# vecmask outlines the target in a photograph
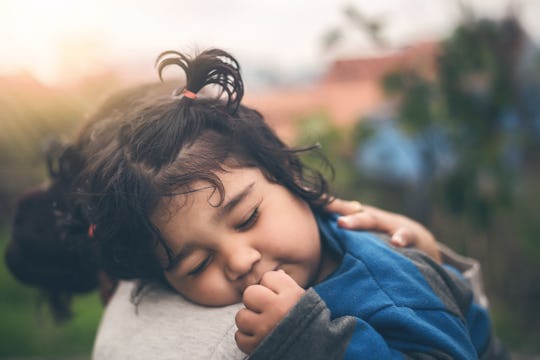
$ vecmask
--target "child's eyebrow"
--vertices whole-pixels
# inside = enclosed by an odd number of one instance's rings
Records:
[[[234,209],[252,190],[256,182],[253,182],[248,185],[240,192],[227,201],[225,205],[219,207],[216,213],[214,214],[213,219],[216,222],[223,218],[226,214]]]

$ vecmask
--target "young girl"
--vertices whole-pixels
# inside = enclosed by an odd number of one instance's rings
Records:
[[[107,272],[119,278],[138,278],[164,281],[193,303],[220,307],[243,301],[245,307],[236,314],[238,347],[255,358],[387,358],[409,356],[466,359],[484,356],[493,350],[489,318],[484,309],[473,303],[471,290],[451,271],[447,271],[419,253],[395,251],[371,234],[350,232],[337,228],[335,217],[322,209],[328,201],[328,185],[320,174],[304,166],[298,158],[300,150],[288,148],[275,135],[258,112],[242,105],[243,85],[236,60],[225,51],[207,50],[193,59],[176,52],[162,53],[158,67],[161,73],[164,67],[175,64],[185,70],[186,86],[173,97],[150,94],[121,114],[117,132],[95,130],[85,149],[89,153],[79,185],[79,200],[90,218],[102,265]],[[202,89],[211,84],[218,87],[223,98],[203,96]]]
[[[161,59],[159,70],[172,63],[180,66],[186,71],[186,87],[174,96],[157,94],[149,89],[147,95],[101,114],[100,121],[90,125],[73,153],[63,159],[58,173],[78,174],[73,187],[78,193],[65,206],[65,214],[81,214],[93,223],[89,228],[95,241],[100,267],[112,276],[123,279],[141,279],[166,283],[193,302],[213,306],[222,306],[242,301],[246,307],[236,315],[238,346],[254,358],[383,358],[407,356],[473,358],[493,351],[488,315],[473,302],[469,289],[451,273],[415,252],[396,253],[371,234],[349,232],[337,228],[334,215],[324,213],[323,206],[328,202],[326,182],[320,174],[305,167],[298,158],[300,150],[290,149],[279,140],[256,111],[241,105],[243,87],[237,62],[228,54],[219,50],[209,50],[191,60],[180,53],[168,52]],[[225,96],[225,100],[202,95],[201,90],[211,84],[217,85]]]

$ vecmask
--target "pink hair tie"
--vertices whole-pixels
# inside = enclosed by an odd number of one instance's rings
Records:
[[[194,100],[197,98],[197,94],[193,92],[186,89],[184,89],[182,93],[183,96],[191,99]]]
[[[96,226],[95,224],[90,224],[88,230],[88,236],[91,238],[93,238],[95,234],[95,230]]]
[[[172,91],[172,97],[177,98],[186,97],[192,100],[194,100],[197,98],[197,94],[185,88],[181,90],[182,89],[178,88]]]

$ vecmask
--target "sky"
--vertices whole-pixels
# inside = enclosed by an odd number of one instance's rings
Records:
[[[263,68],[294,72],[320,67],[337,56],[373,53],[374,48],[365,35],[346,26],[343,10],[350,3],[369,18],[381,20],[384,25],[383,33],[392,47],[404,46],[419,40],[437,38],[447,34],[459,18],[458,0],[246,0],[0,0],[0,76],[28,71],[43,82],[50,84],[66,83],[102,71],[110,66],[128,72],[137,70],[137,75],[143,78],[153,76],[153,62],[161,51],[171,49],[186,51],[211,47],[222,47],[234,54],[244,66],[250,69]],[[540,0],[514,0],[526,30],[536,42],[540,44]],[[468,0],[479,15],[497,18],[503,14],[510,0]],[[337,26],[349,31],[346,42],[331,53],[322,51],[322,39],[327,32]]]

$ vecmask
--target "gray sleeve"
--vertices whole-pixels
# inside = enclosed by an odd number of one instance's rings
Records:
[[[249,357],[250,360],[289,360],[296,359],[325,360],[342,358],[356,325],[356,318],[348,316],[341,317],[332,321],[330,317],[330,312],[325,303],[313,289],[308,289],[306,293],[296,305],[269,335],[264,340]]]
[[[483,280],[480,263],[477,260],[460,255],[444,245],[438,242],[438,245],[441,255],[443,263],[450,265],[460,271],[466,280],[470,283],[475,302],[476,302],[487,309],[489,305],[487,297],[484,291]]]
[[[437,246],[439,250],[443,264],[449,265],[458,270],[468,282],[471,288],[475,302],[486,308],[490,306],[484,290],[482,272],[480,263],[475,259],[463,256],[457,253],[448,247],[437,241]],[[399,252],[404,252],[401,250],[418,250],[416,247],[398,248],[391,244],[389,234],[377,232],[376,233],[380,239],[387,243]]]

